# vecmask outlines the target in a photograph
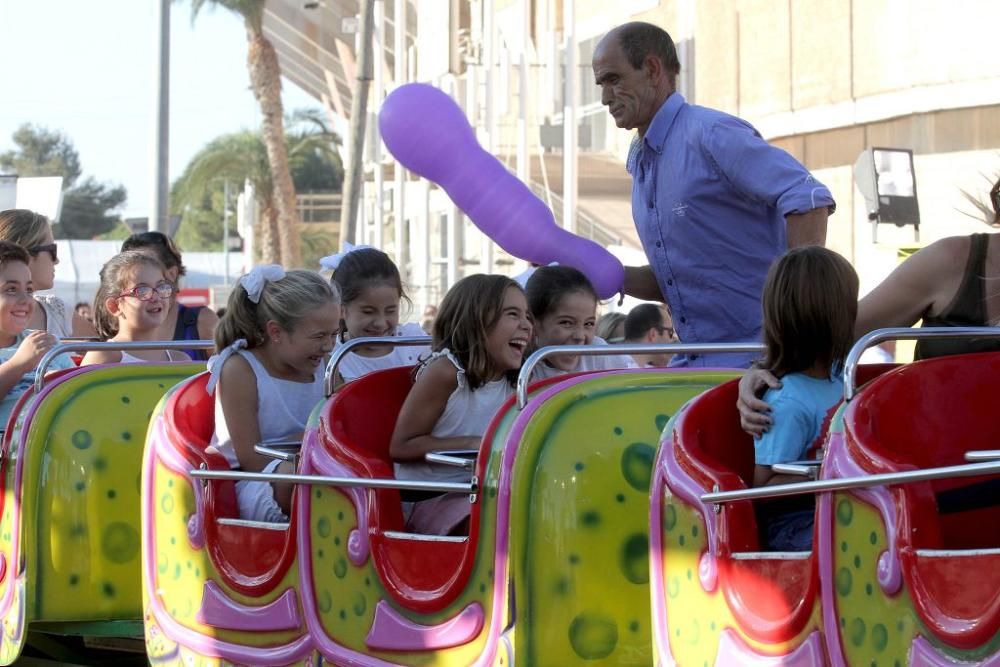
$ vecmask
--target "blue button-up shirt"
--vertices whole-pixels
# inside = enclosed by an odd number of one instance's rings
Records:
[[[748,122],[715,110],[687,104],[679,93],[673,93],[658,111],[643,137],[634,140],[626,166],[633,179],[632,212],[641,242],[672,315],[680,340],[687,343],[754,342],[761,340],[761,295],[769,265],[787,249],[785,216],[835,204],[830,192],[788,153],[768,144]],[[671,366],[746,367],[756,355],[750,354],[721,354],[713,355],[675,355]]]

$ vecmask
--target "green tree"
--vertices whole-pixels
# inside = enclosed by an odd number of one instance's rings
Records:
[[[127,191],[123,186],[102,183],[90,176],[81,180],[82,170],[79,154],[68,137],[61,133],[25,123],[15,131],[12,137],[15,148],[0,154],[0,170],[7,171],[23,176],[62,176],[64,189],[63,204],[60,222],[54,225],[53,233],[57,238],[90,239],[109,231],[118,224],[119,216],[115,212],[127,201]]]
[[[277,234],[277,207],[274,200],[273,180],[263,139],[259,133],[246,131],[219,136],[210,142],[192,158],[181,177],[173,185],[171,195],[171,210],[183,216],[177,239],[184,248],[221,249],[223,226],[225,181],[230,183],[231,208],[246,179],[253,184],[260,213],[257,237],[274,239]],[[328,127],[319,111],[300,111],[289,117],[286,149],[296,189],[303,191],[339,191],[343,177],[343,168],[336,148],[339,138]],[[307,266],[320,255],[312,257],[323,244],[315,238],[302,239],[309,257],[302,257]],[[279,262],[276,244],[260,243],[263,262]],[[234,214],[230,221],[234,229],[236,222]]]
[[[272,178],[270,202],[274,209],[275,234],[269,229],[261,238],[264,257],[277,257],[285,266],[294,267],[301,265],[301,245],[297,227],[296,195],[291,173],[284,133],[283,107],[281,97],[281,72],[275,49],[263,33],[263,19],[265,0],[191,0],[193,20],[205,5],[220,6],[240,16],[244,21],[248,43],[247,65],[253,91],[262,112],[261,133]]]

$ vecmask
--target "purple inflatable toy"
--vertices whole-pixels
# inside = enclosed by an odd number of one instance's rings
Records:
[[[600,298],[609,298],[622,291],[624,282],[624,268],[619,260],[595,242],[571,234],[556,224],[551,210],[493,156],[481,148],[463,112],[447,94],[429,85],[412,83],[397,88],[384,101],[379,118],[379,126],[385,145],[397,160],[409,170],[440,185],[460,209],[488,236],[507,252],[524,260],[543,265],[553,262],[578,268],[588,277]]]

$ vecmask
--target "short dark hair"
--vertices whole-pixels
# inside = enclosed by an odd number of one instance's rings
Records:
[[[582,272],[570,266],[545,266],[535,270],[529,278],[525,287],[525,292],[529,310],[536,321],[541,319],[556,309],[563,298],[570,293],[579,292],[593,297],[596,310],[596,304],[599,300],[592,284]]]
[[[762,300],[763,320],[763,335],[766,351],[764,366],[780,377],[789,373],[806,371],[818,363],[831,371],[845,359],[855,339],[854,331],[858,303],[859,279],[852,265],[839,254],[820,246],[807,246],[790,250],[773,264],[765,282]]]
[[[666,70],[675,78],[680,72],[680,65],[674,42],[668,33],[658,26],[644,22],[632,22],[624,24],[617,29],[619,43],[630,65],[635,69],[641,69],[646,57],[652,55],[658,57]]]
[[[167,269],[178,268],[178,276],[183,276],[187,273],[182,261],[181,252],[171,238],[161,232],[155,231],[148,231],[130,235],[122,244],[121,252],[132,250],[140,250],[149,249],[153,251],[160,262]]]
[[[11,262],[20,262],[26,265],[30,265],[30,255],[23,247],[14,243],[7,241],[0,241],[0,268]]]
[[[651,328],[660,328],[664,326],[664,321],[662,308],[659,304],[651,303],[645,303],[634,307],[627,315],[625,321],[625,341],[635,341],[641,339]]]
[[[406,297],[398,267],[385,252],[374,248],[359,248],[346,253],[331,277],[331,281],[339,291],[342,303],[346,305],[360,297],[364,290],[373,285],[389,285],[398,291],[401,299]]]

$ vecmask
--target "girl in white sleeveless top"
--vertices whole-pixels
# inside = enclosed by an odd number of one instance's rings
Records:
[[[400,303],[406,298],[398,269],[385,252],[370,247],[347,244],[347,248],[344,252],[321,259],[321,267],[334,271],[331,280],[341,295],[343,316],[338,348],[349,340],[364,337],[409,336],[426,336],[419,325],[411,323],[400,324]],[[430,354],[430,346],[396,347],[384,346],[362,346],[340,361],[337,383],[350,382],[370,372],[402,366],[412,366]]]
[[[329,284],[314,272],[297,270],[286,272],[278,265],[259,266],[243,277],[228,299],[227,310],[216,330],[217,354],[207,362],[211,376],[207,389],[215,394],[215,428],[211,446],[225,457],[232,468],[252,472],[294,473],[293,466],[255,453],[255,444],[284,440],[301,440],[310,412],[323,397],[323,379],[326,359],[332,348],[340,320],[339,298]],[[241,519],[270,522],[287,522],[291,504],[292,485],[241,481],[235,485]]]
[[[538,348],[557,345],[588,345],[607,346],[606,342],[595,335],[597,318],[596,313],[598,298],[592,285],[583,273],[569,266],[545,266],[537,269],[527,281],[526,297],[533,316],[535,343]],[[550,357],[536,367],[534,378],[538,379],[558,376],[568,373],[630,368],[634,365],[628,355],[609,354],[596,356],[564,355]]]
[[[144,342],[157,340],[159,328],[165,319],[174,287],[165,277],[165,269],[157,259],[137,251],[127,251],[115,256],[104,265],[100,273],[101,281],[94,303],[95,325],[101,340],[116,342]],[[155,350],[137,350],[132,353],[113,350],[93,350],[86,353],[80,365],[191,360],[182,351]]]
[[[478,449],[490,421],[511,393],[531,336],[531,327],[524,294],[519,285],[508,277],[495,275],[472,275],[456,283],[445,296],[434,324],[433,345],[435,352],[419,369],[415,383],[401,409],[391,441],[390,453],[394,460],[397,478],[449,482],[468,482],[472,475],[458,468],[425,463],[424,458],[428,452],[462,449]],[[467,522],[471,508],[468,494],[453,493],[414,503],[408,510],[407,530],[435,534],[467,534]]]

